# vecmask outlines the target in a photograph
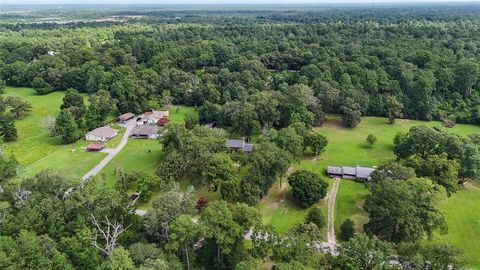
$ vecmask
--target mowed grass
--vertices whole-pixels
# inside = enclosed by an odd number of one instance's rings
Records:
[[[197,112],[194,107],[190,107],[181,105],[172,105],[169,109],[170,114],[168,118],[173,122],[183,124],[185,123],[185,119],[187,115],[193,114],[197,114]]]
[[[53,169],[68,177],[77,178],[81,177],[103,158],[105,154],[101,153],[86,153],[83,148],[87,145],[87,141],[81,140],[76,143],[68,145],[62,145],[59,139],[51,136],[48,130],[42,126],[42,120],[48,116],[55,116],[59,113],[62,100],[64,96],[64,92],[55,92],[45,95],[40,96],[35,94],[34,90],[30,88],[19,88],[7,87],[4,95],[17,96],[31,103],[32,107],[32,112],[24,118],[16,121],[15,125],[18,132],[18,140],[10,143],[6,143],[6,151],[14,153],[16,157],[24,168],[23,173],[28,177],[33,176],[37,173],[45,169]]]
[[[117,181],[117,177],[114,172],[116,168],[121,168],[127,172],[139,172],[154,173],[165,154],[162,150],[162,146],[158,140],[136,139],[129,139],[125,147],[102,169],[99,175],[104,176],[108,187],[114,187]]]
[[[434,240],[442,242],[461,248],[464,253],[464,261],[469,268],[476,269],[480,269],[480,198],[480,188],[478,183],[467,185],[467,188],[454,194],[443,203],[440,205],[440,209],[444,212],[449,230],[447,234],[445,235],[436,234]]]
[[[263,219],[263,223],[272,225],[278,232],[283,233],[294,227],[300,225],[304,220],[308,212],[309,208],[303,208],[298,201],[295,200],[292,196],[291,189],[286,179],[282,179],[282,184],[280,188],[280,181],[276,181],[265,197],[259,202],[258,207]],[[325,218],[327,217],[327,204],[325,200],[322,200],[317,204],[312,207],[320,207],[323,211]]]
[[[313,130],[328,137],[329,143],[324,153],[317,157],[305,156],[301,162],[294,165],[295,169],[304,169],[320,173],[326,179],[326,169],[327,165],[350,166],[376,166],[395,159],[393,152],[393,138],[399,132],[407,132],[411,127],[421,125],[432,127],[465,136],[476,133],[480,133],[480,128],[473,125],[457,125],[452,128],[445,128],[438,122],[430,122],[410,120],[399,120],[393,125],[387,124],[387,119],[378,117],[364,117],[358,127],[353,129],[347,128],[342,125],[340,116],[330,114],[324,125]],[[465,250],[465,262],[480,269],[478,254],[480,254],[480,223],[480,190],[461,190],[447,200],[440,208],[445,214],[450,231],[446,236],[437,238]],[[280,231],[284,231],[301,223],[308,210],[301,208],[291,200],[289,188],[281,191],[276,184],[258,206],[264,218],[264,222],[273,226]],[[335,222],[336,233],[339,234],[339,226],[345,219],[350,218],[355,222],[357,231],[361,231],[364,223],[368,221],[367,214],[360,208],[369,190],[361,183],[342,179],[339,188],[336,201]],[[374,134],[379,141],[371,148],[364,142],[368,134]],[[322,202],[320,206],[324,208],[326,213],[326,204]]]
[[[363,183],[356,182],[352,180],[345,179],[341,179],[338,192],[337,191],[335,210],[335,232],[338,238],[340,230],[340,226],[345,220],[349,218],[355,222],[355,228],[357,232],[363,231],[363,226],[367,221],[368,219],[363,209],[362,208],[365,197],[368,193],[368,189],[366,187]]]
[[[83,140],[81,140],[73,144],[65,145],[60,146],[57,150],[41,159],[28,166],[26,166],[25,171],[27,177],[31,177],[45,169],[51,169],[70,179],[79,179],[100,162],[107,154],[99,152],[86,152],[85,148],[90,142]]]
[[[480,128],[472,125],[461,125],[459,124],[452,128],[445,128],[438,122],[430,122],[398,119],[395,124],[391,125],[387,124],[387,119],[379,117],[364,117],[359,125],[353,129],[343,127],[340,116],[334,115],[330,115],[325,123],[322,127],[315,128],[315,131],[328,137],[329,141],[328,145],[325,151],[319,158],[315,165],[324,174],[328,165],[349,166],[375,166],[393,160],[395,157],[393,151],[393,138],[399,132],[407,132],[411,127],[421,125],[432,127],[436,127],[442,130],[462,135],[467,135],[475,133],[480,133]],[[374,134],[378,139],[376,144],[371,148],[365,143],[366,137],[370,134]]]
[[[56,92],[43,96],[37,96],[32,88],[19,88],[7,87],[4,95],[11,96],[17,96],[31,103],[32,107],[32,112],[24,118],[16,121],[15,125],[18,132],[18,139],[17,141],[6,144],[7,151],[12,151],[22,165],[29,165],[41,159],[47,155],[57,150],[61,147],[60,141],[56,138],[52,137],[47,129],[41,126],[42,119],[48,116],[52,115],[56,116],[59,112],[61,103],[64,96],[64,92]]]
[[[321,173],[326,176],[325,172],[328,165],[349,166],[375,166],[395,159],[393,148],[393,138],[399,132],[407,132],[411,127],[421,125],[438,128],[445,131],[465,136],[476,133],[480,133],[480,127],[472,125],[457,125],[452,128],[445,128],[438,122],[429,122],[410,120],[399,120],[393,125],[388,125],[386,118],[372,117],[365,117],[356,129],[351,129],[343,127],[339,116],[328,116],[328,121],[321,127],[315,129],[316,132],[326,135],[330,141],[325,152],[315,161],[308,159],[302,162],[304,168]],[[449,198],[440,207],[445,215],[450,232],[446,235],[436,239],[460,247],[465,253],[464,261],[470,266],[480,269],[480,260],[478,256],[480,252],[480,205],[480,189],[475,188],[460,191]],[[368,191],[363,184],[348,180],[342,179],[337,193],[335,227],[338,235],[340,225],[345,219],[350,217],[356,224],[356,229],[361,230],[362,225],[369,220],[365,212],[360,208]],[[374,134],[378,139],[377,143],[371,148],[364,142],[368,134]]]

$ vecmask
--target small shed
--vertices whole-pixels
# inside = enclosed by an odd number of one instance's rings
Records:
[[[246,143],[243,139],[228,139],[225,144],[226,147],[230,149],[236,150],[240,150],[246,153],[251,153],[253,152],[254,144],[250,143]]]
[[[86,147],[86,151],[89,152],[97,152],[101,151],[104,147],[105,146],[101,144],[97,144],[93,143],[91,144],[90,144]]]
[[[117,118],[118,122],[124,123],[129,120],[134,118],[135,116],[136,115],[130,112],[126,113],[125,113],[121,115]]]

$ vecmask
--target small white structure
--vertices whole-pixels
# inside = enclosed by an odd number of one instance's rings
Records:
[[[51,56],[55,56],[59,53],[57,51],[53,51],[49,50],[51,51],[47,51],[47,55]]]
[[[114,137],[118,135],[118,130],[114,129],[109,126],[105,126],[98,128],[91,131],[86,134],[86,140],[91,141],[101,141],[103,142],[108,141]]]

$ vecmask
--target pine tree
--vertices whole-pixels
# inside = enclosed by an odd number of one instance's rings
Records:
[[[17,131],[15,127],[14,120],[14,119],[11,115],[7,114],[1,114],[0,117],[0,134],[3,138],[4,141],[7,142],[15,141],[18,137]]]
[[[63,109],[60,113],[56,120],[55,125],[55,131],[64,144],[72,143],[79,139],[81,135],[81,131],[80,131],[73,115],[68,109]]]

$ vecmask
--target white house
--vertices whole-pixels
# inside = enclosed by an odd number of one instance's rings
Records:
[[[91,141],[100,141],[104,142],[109,140],[118,135],[118,130],[114,129],[109,126],[104,126],[99,128],[98,128],[91,131],[86,134],[86,140]]]

